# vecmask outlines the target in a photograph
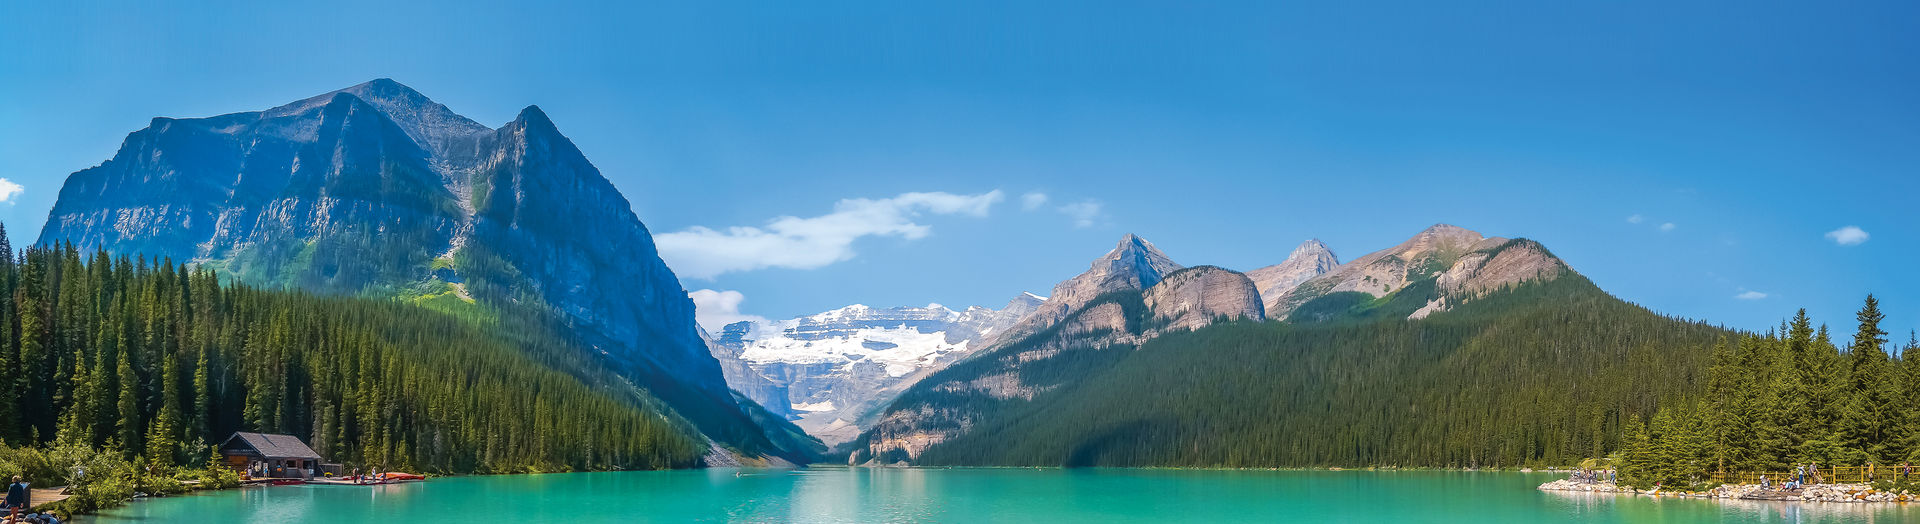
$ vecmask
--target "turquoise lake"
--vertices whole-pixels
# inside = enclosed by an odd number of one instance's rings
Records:
[[[136,523],[319,523],[366,522],[475,524],[488,521],[581,522],[1099,522],[1788,522],[1920,522],[1920,506],[1735,502],[1539,492],[1533,487],[1555,475],[1487,472],[1217,471],[1102,469],[904,469],[812,468],[796,470],[710,470],[461,477],[390,486],[294,486],[249,488],[198,495],[138,501],[83,522]]]

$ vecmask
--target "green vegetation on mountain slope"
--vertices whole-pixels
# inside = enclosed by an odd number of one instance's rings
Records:
[[[1138,346],[1121,344],[1093,347],[1068,343],[1056,354],[1018,366],[1019,381],[1034,388],[1033,398],[999,398],[977,391],[939,390],[932,385],[974,379],[1005,358],[1038,348],[1057,333],[1045,332],[958,364],[926,380],[895,402],[894,410],[925,407],[971,413],[966,430],[923,451],[915,464],[1258,467],[1277,466],[1508,466],[1535,463],[1568,463],[1617,449],[1622,426],[1663,404],[1701,389],[1711,345],[1728,330],[1661,316],[1611,297],[1575,273],[1549,281],[1524,284],[1469,301],[1422,320],[1365,313],[1405,309],[1391,294],[1376,303],[1308,304],[1301,308],[1328,321],[1307,323],[1231,322],[1191,332],[1168,333]],[[878,458],[887,462],[906,458],[897,454]]]
[[[109,450],[162,465],[202,463],[207,447],[237,430],[287,433],[302,437],[331,462],[433,472],[511,472],[663,468],[695,466],[707,447],[690,423],[667,410],[651,394],[590,359],[589,353],[538,316],[508,317],[486,326],[395,301],[320,296],[220,283],[211,271],[95,255],[85,262],[73,248],[33,248],[19,262],[0,256],[0,316],[0,421],[0,439],[10,446],[77,445]]]

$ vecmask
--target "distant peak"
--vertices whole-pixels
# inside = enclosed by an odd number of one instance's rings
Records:
[[[548,129],[557,129],[547,114],[536,105],[530,105],[521,110],[515,120],[531,127],[540,127]]]
[[[1324,252],[1331,253],[1331,250],[1325,243],[1318,239],[1310,239],[1303,242],[1292,251],[1293,255],[1311,254],[1315,253]]]
[[[384,77],[380,77],[355,86],[357,88],[386,91],[401,90],[417,93],[415,90],[390,78]]]
[[[1480,236],[1480,233],[1454,225],[1442,223],[1437,223],[1422,231],[1421,234],[1426,235],[1452,235],[1467,234]]]
[[[1134,234],[1128,233],[1121,238],[1116,247],[1116,253],[1142,251],[1158,254],[1159,250],[1150,242]]]
[[[354,94],[364,99],[384,101],[395,105],[418,109],[435,104],[432,100],[420,92],[389,78],[378,78],[367,82],[343,89],[337,92]]]
[[[1036,300],[1043,301],[1047,300],[1048,297],[1035,294],[1031,292],[1023,292],[1023,296]]]

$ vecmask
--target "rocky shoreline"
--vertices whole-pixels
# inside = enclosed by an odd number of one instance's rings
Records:
[[[1587,492],[1691,498],[1851,503],[1920,501],[1920,497],[1904,491],[1894,492],[1874,490],[1867,484],[1826,484],[1812,485],[1796,490],[1787,490],[1775,488],[1764,488],[1756,484],[1725,485],[1700,492],[1643,490],[1620,486],[1610,482],[1587,483],[1564,479],[1541,484],[1538,489],[1545,491]]]

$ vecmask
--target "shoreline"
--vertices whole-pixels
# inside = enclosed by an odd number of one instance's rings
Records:
[[[1857,503],[1904,503],[1920,501],[1920,497],[1908,492],[1891,492],[1875,490],[1869,484],[1824,484],[1810,485],[1798,490],[1763,488],[1756,484],[1730,484],[1699,492],[1644,490],[1619,486],[1611,482],[1578,482],[1567,479],[1560,479],[1542,484],[1537,489],[1544,491],[1568,492],[1720,500]]]

